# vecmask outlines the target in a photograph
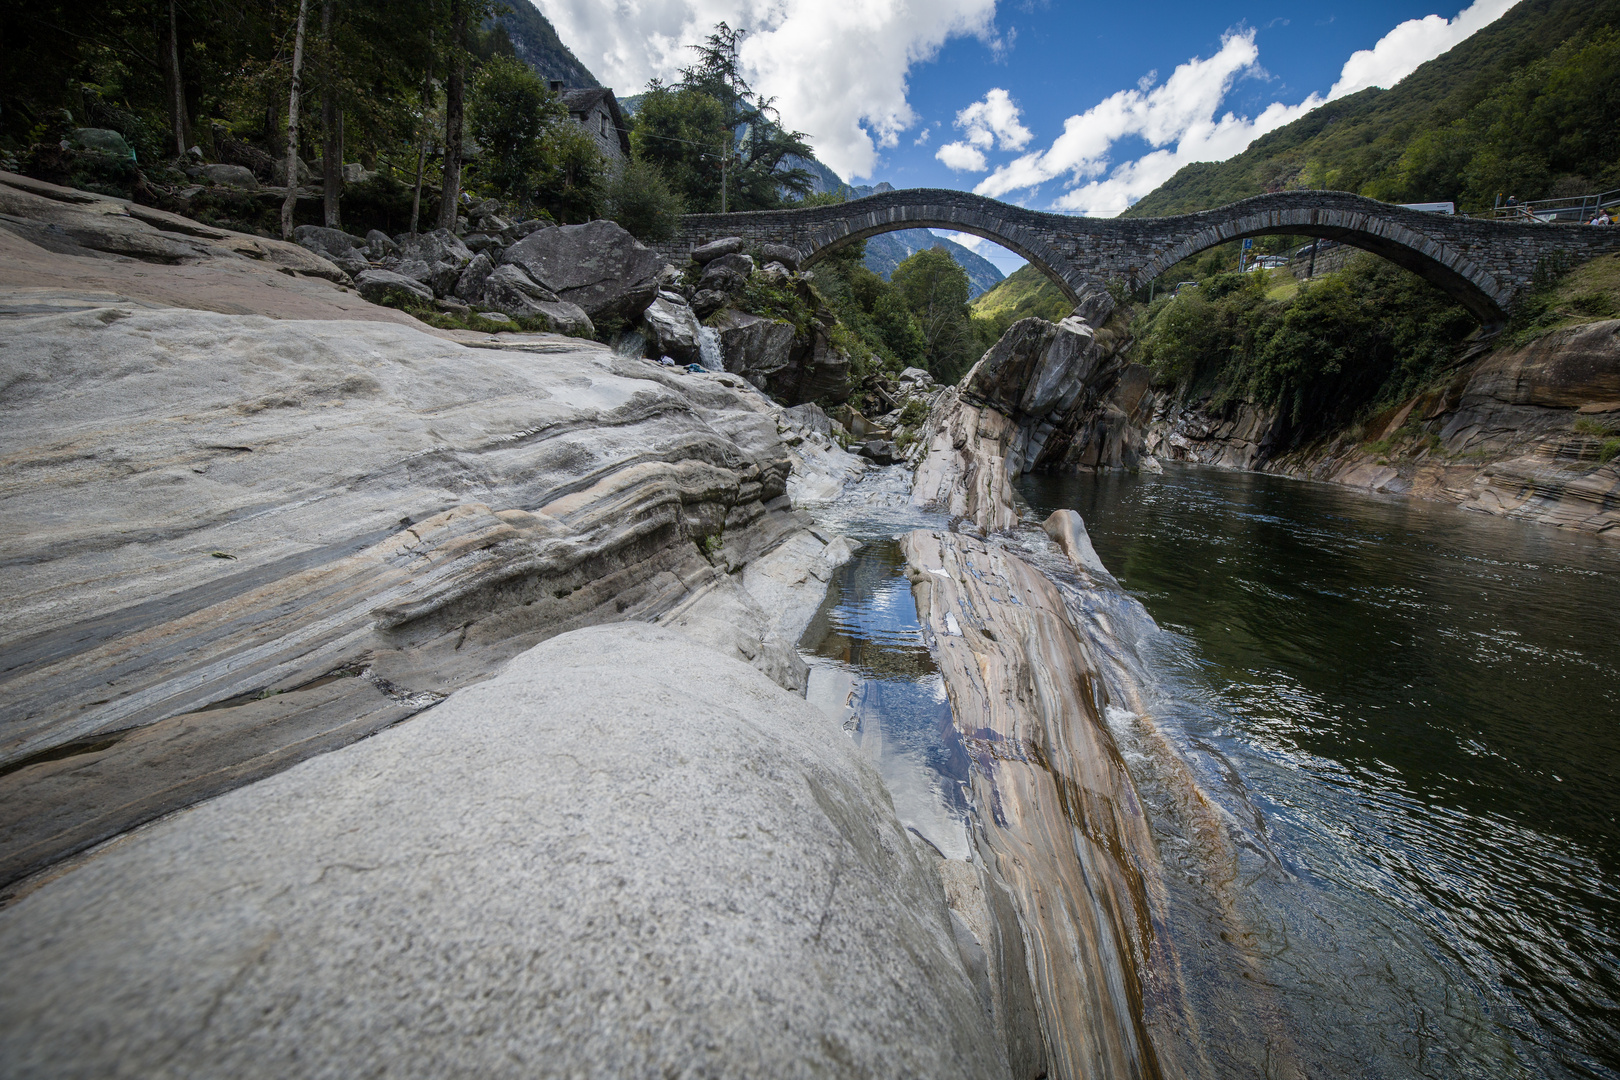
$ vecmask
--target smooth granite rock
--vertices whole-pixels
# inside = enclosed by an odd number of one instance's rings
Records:
[[[578,305],[593,320],[637,320],[656,294],[664,260],[611,220],[599,220],[580,225],[543,229],[508,247],[502,257],[503,264],[519,266],[532,280],[554,291],[562,300]]]
[[[575,304],[562,300],[552,291],[534,282],[516,265],[507,264],[496,267],[484,280],[482,303],[515,319],[544,319],[551,330],[560,333],[589,335],[594,328],[587,314]]]
[[[742,252],[744,245],[743,237],[726,237],[698,246],[691,251],[690,256],[693,261],[704,265],[722,256]]]
[[[716,291],[733,294],[745,284],[755,268],[754,260],[749,255],[733,253],[719,256],[706,264],[697,286],[700,291]]]
[[[458,693],[430,714],[164,821],[0,910],[0,1057],[15,1076],[399,1076],[1006,1077],[1008,1069],[990,1020],[962,965],[938,880],[895,817],[881,780],[832,721],[748,667],[658,627],[623,625],[570,632],[517,657],[501,675]]]
[[[660,295],[649,304],[643,314],[643,323],[654,345],[660,353],[687,363],[699,360],[699,341],[700,325],[693,311],[687,304],[675,297]]]
[[[726,308],[713,323],[720,340],[720,349],[726,369],[747,379],[755,385],[763,387],[776,375],[789,365],[795,333],[793,324]]]

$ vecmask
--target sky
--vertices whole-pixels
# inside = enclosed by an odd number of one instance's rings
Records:
[[[785,126],[805,132],[819,159],[851,182],[968,190],[1035,209],[1103,216],[1117,215],[1190,162],[1225,160],[1257,138],[1327,101],[1370,85],[1387,86],[1507,12],[1515,0],[1162,0],[1155,4],[1050,0],[536,0],[576,56],[622,97],[641,91],[652,77],[671,78],[693,55],[685,48],[722,20],[745,30],[739,56],[755,89],[775,100]],[[951,233],[1008,272],[1023,261],[986,240]]]

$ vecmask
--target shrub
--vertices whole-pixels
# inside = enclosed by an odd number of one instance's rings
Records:
[[[679,226],[681,216],[686,213],[684,200],[669,184],[658,168],[649,162],[632,160],[605,181],[602,188],[602,203],[605,214],[641,241],[657,241],[671,238]]]

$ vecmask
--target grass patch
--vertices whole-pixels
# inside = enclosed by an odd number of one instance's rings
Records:
[[[1620,253],[1598,257],[1563,274],[1537,274],[1543,280],[1516,308],[1509,326],[1512,344],[1525,345],[1553,331],[1583,325],[1591,322],[1620,317]]]
[[[1573,430],[1580,434],[1598,437],[1603,437],[1611,434],[1611,429],[1607,424],[1592,417],[1577,417],[1573,424]]]
[[[1601,443],[1598,453],[1598,462],[1601,467],[1620,455],[1620,438],[1608,438]]]

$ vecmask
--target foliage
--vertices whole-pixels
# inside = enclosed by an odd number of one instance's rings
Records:
[[[925,361],[923,365],[939,382],[954,383],[968,370],[976,356],[976,339],[972,331],[968,304],[969,284],[966,272],[944,249],[938,247],[915,253],[900,264],[891,276],[890,282],[896,295],[910,312],[922,334]]]
[[[925,342],[920,328],[891,285],[864,265],[864,243],[854,243],[835,251],[816,267],[818,289],[849,333],[862,347],[864,375],[885,369],[896,374],[908,366],[923,366]]]
[[[1281,409],[1297,440],[1349,422],[1360,410],[1405,398],[1423,387],[1455,359],[1461,342],[1474,323],[1466,311],[1420,279],[1373,256],[1360,256],[1339,273],[1321,276],[1287,299],[1273,298],[1269,272],[1219,274],[1203,281],[1201,288],[1158,299],[1135,320],[1142,362],[1150,363],[1157,381],[1177,386],[1188,398],[1204,398],[1214,410],[1236,396]]]
[[[534,182],[544,163],[543,139],[552,126],[570,121],[564,104],[526,64],[508,56],[496,56],[482,70],[474,87],[467,131],[482,150],[476,172],[481,183],[503,199],[521,204],[532,200]]]
[[[1206,209],[1265,192],[1295,188],[1330,188],[1392,201],[1458,200],[1460,210],[1489,209],[1499,193],[1523,200],[1593,192],[1620,186],[1620,133],[1612,122],[1620,106],[1620,48],[1613,28],[1620,27],[1620,0],[1534,0],[1517,6],[1455,48],[1421,66],[1389,90],[1370,88],[1327,104],[1255,141],[1244,153],[1224,162],[1189,165],[1126,212],[1128,216],[1154,216]]]
[[[589,132],[579,124],[565,119],[549,126],[539,145],[539,166],[534,176],[532,205],[562,224],[579,224],[600,216],[604,189],[609,175],[609,166]]]
[[[739,34],[722,22],[703,44],[691,47],[699,54],[696,63],[682,70],[680,82],[669,87],[654,79],[638,104],[631,135],[634,156],[657,166],[693,212],[718,212],[723,201],[727,210],[769,209],[784,205],[785,195],[802,198],[810,193],[814,179],[808,171],[792,164],[792,159],[812,155],[803,133],[784,130],[771,101],[756,94],[741,76],[736,53]]]
[[[655,166],[645,161],[632,160],[605,181],[601,192],[603,213],[642,241],[666,240],[673,236],[686,209],[684,201]]]
[[[1620,255],[1605,255],[1564,273],[1550,272],[1537,274],[1533,288],[1515,307],[1508,330],[1514,344],[1526,344],[1554,330],[1581,325],[1588,322],[1620,316]]]

